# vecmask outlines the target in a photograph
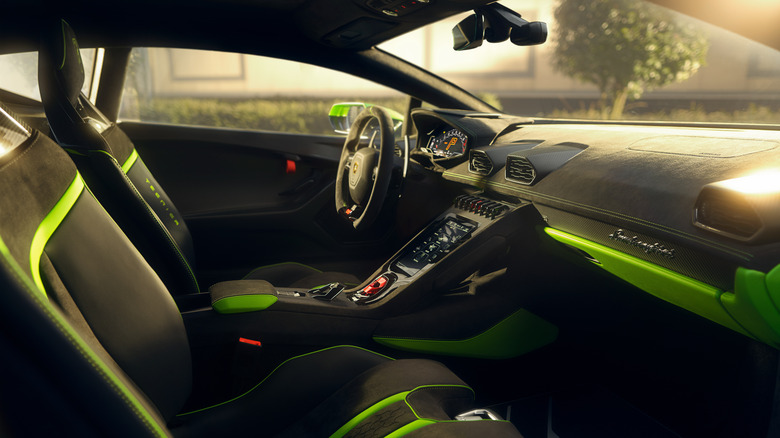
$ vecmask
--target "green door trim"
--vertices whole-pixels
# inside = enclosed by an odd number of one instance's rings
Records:
[[[401,350],[424,353],[488,359],[503,359],[516,357],[547,345],[557,340],[558,327],[524,309],[519,309],[483,332],[469,338],[457,340],[423,339],[376,336],[372,339],[380,344]]]

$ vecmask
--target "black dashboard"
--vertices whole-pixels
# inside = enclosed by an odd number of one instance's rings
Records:
[[[411,113],[419,134],[416,160],[448,180],[480,191],[485,197],[533,204],[543,222],[543,238],[551,238],[574,250],[599,267],[660,298],[744,334],[780,347],[780,177],[770,177],[780,174],[780,132],[752,127],[666,126],[533,121],[503,115],[417,109]]]

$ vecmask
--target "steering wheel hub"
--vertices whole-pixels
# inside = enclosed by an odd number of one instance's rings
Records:
[[[349,176],[348,180],[350,197],[359,205],[363,205],[367,202],[373,186],[374,172],[378,150],[371,148],[362,148],[355,153],[349,171]]]

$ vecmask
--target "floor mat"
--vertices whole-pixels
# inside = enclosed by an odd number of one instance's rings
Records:
[[[589,438],[593,437],[672,438],[679,436],[616,395],[598,386],[588,385],[566,391],[530,397],[489,407],[515,425],[525,438]]]

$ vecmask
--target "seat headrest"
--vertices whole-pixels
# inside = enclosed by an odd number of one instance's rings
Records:
[[[65,20],[60,19],[43,33],[43,38],[40,55],[45,57],[50,67],[50,73],[56,77],[56,85],[60,88],[62,93],[71,104],[75,105],[84,82],[85,76],[77,40],[74,31]]]

